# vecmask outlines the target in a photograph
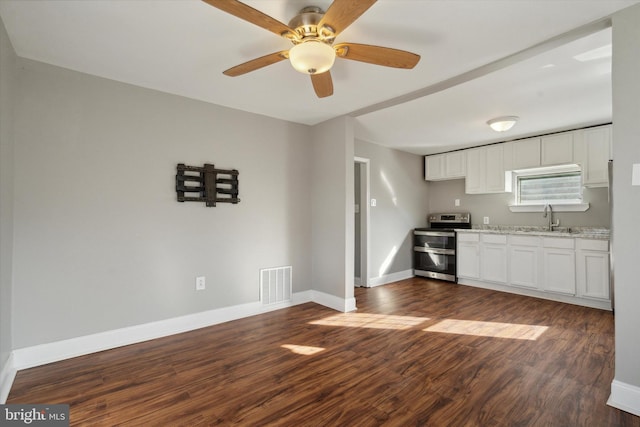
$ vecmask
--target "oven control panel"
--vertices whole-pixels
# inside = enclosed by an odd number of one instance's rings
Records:
[[[428,221],[431,225],[431,226],[439,224],[470,224],[470,213],[466,212],[462,213],[444,213],[428,214]]]

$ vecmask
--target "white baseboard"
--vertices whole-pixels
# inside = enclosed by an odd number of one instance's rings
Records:
[[[312,301],[319,304],[338,311],[343,312],[348,312],[356,310],[355,298],[344,299],[333,295],[318,291],[314,290],[309,292],[313,293],[312,294]]]
[[[608,405],[635,415],[640,417],[640,387],[624,383],[614,379],[611,386],[611,393],[607,403]]]
[[[369,283],[369,287],[374,287],[414,277],[413,269],[408,269],[410,270],[406,270],[377,277],[374,278],[370,278]]]
[[[13,358],[13,354],[11,353],[0,369],[0,404],[5,404],[7,399],[16,374],[17,370],[14,365]]]
[[[357,310],[356,301],[355,297],[351,297],[353,298],[346,299],[344,305],[344,312],[350,312],[355,311]]]
[[[249,316],[285,307],[281,304],[265,307],[256,302],[217,309],[169,319],[68,339],[14,350],[14,363],[17,370],[25,369],[74,357],[132,344],[163,337]]]
[[[313,302],[341,312],[348,312],[356,310],[356,301],[354,297],[346,299],[315,290],[310,290],[308,291],[300,292],[293,295],[292,303],[295,305],[309,302]]]
[[[310,302],[314,302],[313,297],[313,291],[309,290],[306,291],[298,292],[292,294],[292,299],[291,301],[293,305],[296,305],[305,303]]]
[[[226,307],[169,319],[58,341],[14,350],[2,368],[0,379],[0,403],[5,403],[17,371],[75,357],[159,338],[268,312],[309,302],[313,302],[341,312],[355,311],[355,298],[346,299],[314,290],[293,293],[291,301],[265,306],[258,302]]]

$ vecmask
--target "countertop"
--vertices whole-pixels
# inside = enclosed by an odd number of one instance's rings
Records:
[[[609,240],[610,236],[610,230],[606,228],[590,227],[557,227],[555,231],[548,231],[546,227],[532,226],[475,226],[471,229],[458,229],[455,231],[462,232],[479,233],[502,234],[534,235],[538,236],[561,237],[586,238],[592,239]]]

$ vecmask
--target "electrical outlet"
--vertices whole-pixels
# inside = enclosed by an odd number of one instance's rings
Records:
[[[205,290],[206,288],[205,277],[203,276],[199,276],[201,277],[196,277],[196,290]]]
[[[457,208],[457,206],[460,206],[460,199],[456,199],[454,200],[454,204]]]
[[[377,200],[375,199],[371,199],[371,205],[372,207],[376,207],[377,203]]]
[[[486,215],[483,219],[483,223],[486,225],[488,225],[490,223],[488,215],[487,217]]]

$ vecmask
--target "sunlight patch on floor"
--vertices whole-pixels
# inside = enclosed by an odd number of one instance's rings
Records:
[[[302,355],[312,355],[320,352],[325,350],[325,348],[316,347],[299,345],[287,344],[282,344],[281,347],[289,350],[294,353]]]
[[[445,319],[432,326],[428,327],[423,331],[433,332],[480,336],[500,338],[504,338],[528,340],[536,340],[549,328],[546,326],[542,326],[519,324],[465,320]]]
[[[354,327],[380,329],[388,329],[401,330],[411,328],[431,319],[423,317],[400,316],[362,313],[345,313],[333,315],[319,320],[310,322],[310,324],[328,326]]]

